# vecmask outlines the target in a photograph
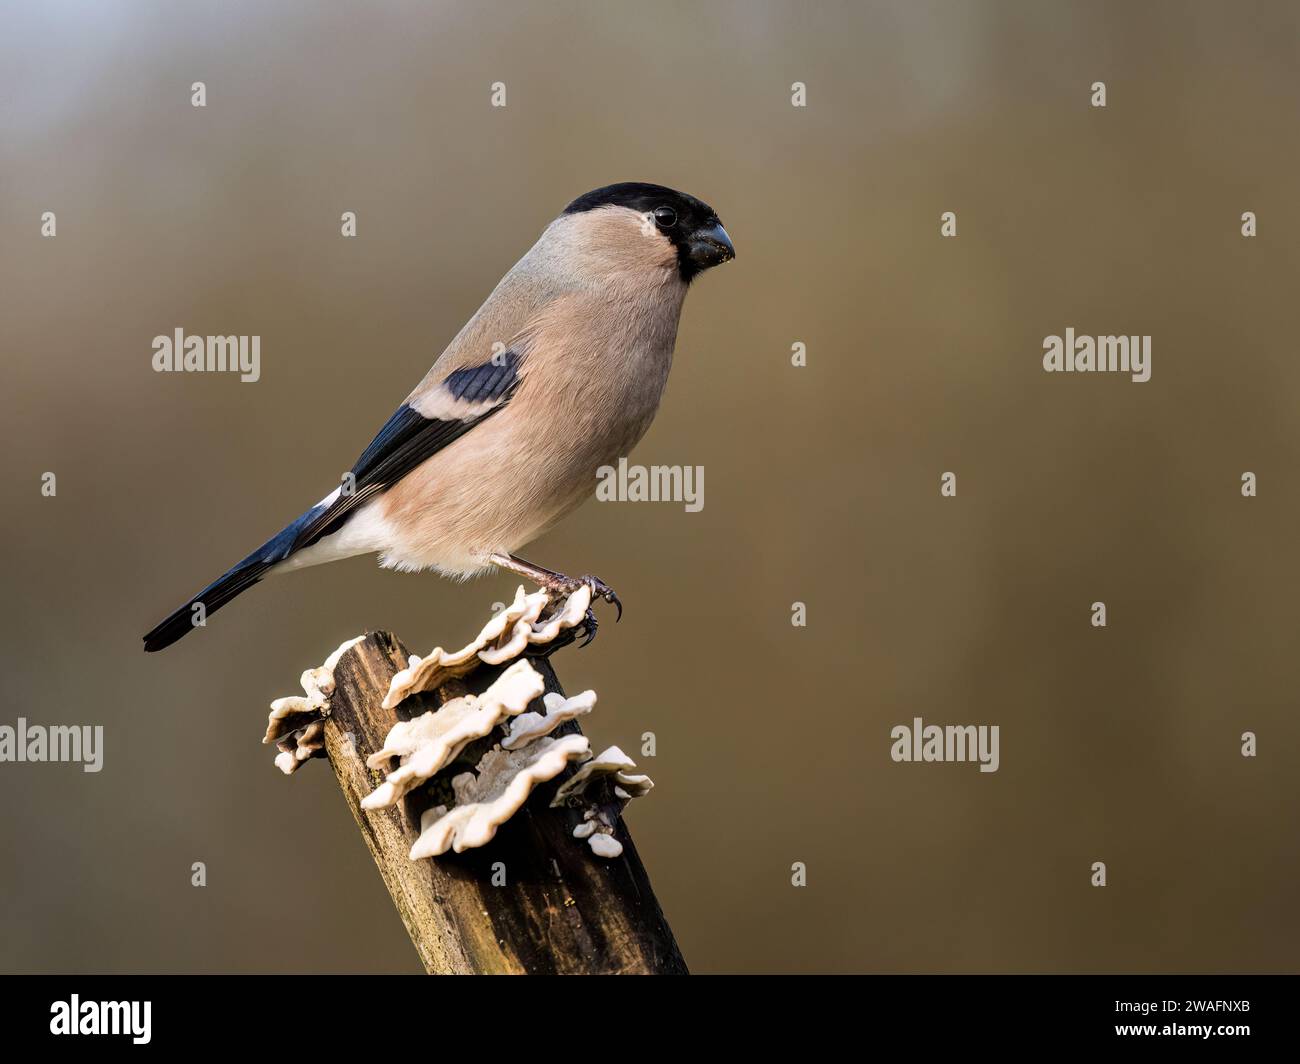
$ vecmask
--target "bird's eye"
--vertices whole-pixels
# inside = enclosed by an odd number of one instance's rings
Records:
[[[666,206],[661,206],[654,211],[654,215],[656,222],[660,228],[670,228],[677,223],[677,214],[673,208]]]

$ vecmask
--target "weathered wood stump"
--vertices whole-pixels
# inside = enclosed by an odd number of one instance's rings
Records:
[[[372,632],[339,659],[325,732],[325,749],[348,804],[426,970],[431,973],[600,974],[625,973],[684,974],[688,971],[623,821],[616,828],[624,852],[614,860],[597,857],[572,832],[583,816],[579,810],[548,807],[557,786],[574,771],[573,765],[558,778],[536,788],[526,804],[485,847],[413,862],[408,854],[419,833],[420,808],[418,791],[391,808],[363,810],[359,803],[383,781],[383,773],[366,767],[366,758],[382,747],[390,727],[464,694],[482,692],[502,670],[484,665],[462,680],[451,680],[436,692],[409,697],[393,711],[380,708],[392,676],[407,663],[408,651],[394,635]],[[563,693],[547,658],[530,658],[547,685],[545,690]],[[572,720],[555,731],[556,736],[580,731]],[[470,764],[482,746],[467,749]],[[530,709],[540,710],[540,698]]]

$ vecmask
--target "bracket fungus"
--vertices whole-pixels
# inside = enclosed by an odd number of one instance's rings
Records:
[[[593,759],[588,738],[570,728],[558,738],[551,733],[592,712],[598,697],[590,689],[572,697],[545,691],[545,680],[523,654],[563,644],[565,633],[585,623],[592,592],[585,585],[557,601],[547,590],[528,594],[520,586],[512,603],[493,616],[474,641],[452,654],[439,647],[423,658],[413,655],[393,677],[381,706],[392,710],[410,696],[436,690],[484,665],[503,668],[483,693],[451,698],[439,707],[391,726],[381,748],[365,760],[368,769],[386,772],[384,781],[359,802],[365,811],[391,807],[422,787],[428,808],[420,818],[420,833],[409,853],[413,860],[484,846],[525,803],[538,786],[560,776],[575,763],[582,766],[558,788],[550,807],[584,807],[583,820],[573,831],[598,856],[612,858],[622,854],[622,845],[612,836],[625,802],[648,792],[653,784],[618,747],[610,747]],[[303,694],[273,701],[264,742],[275,742],[280,751],[275,763],[288,775],[313,756],[324,756],[324,731],[335,687],[334,670],[344,653],[366,637],[345,641],[322,665],[302,673]],[[540,701],[540,711],[527,709]]]
[[[593,853],[600,857],[613,858],[621,855],[623,847],[613,836],[614,829],[623,808],[630,799],[646,795],[654,786],[648,775],[631,773],[637,766],[618,746],[611,746],[584,764],[558,788],[551,805],[557,807],[583,802],[587,805],[583,821],[572,830],[575,838],[586,839]]]
[[[558,739],[542,738],[519,750],[509,751],[496,747],[486,753],[476,767],[476,772],[460,774],[451,781],[456,803],[453,807],[439,806],[426,811],[421,817],[421,834],[409,853],[412,859],[438,856],[450,849],[459,852],[484,845],[494,837],[498,828],[520,809],[536,786],[559,775],[570,762],[590,756],[590,746],[585,736],[574,734]]]
[[[394,708],[409,695],[437,689],[449,679],[465,675],[482,663],[498,666],[517,657],[530,646],[553,643],[562,633],[583,623],[591,601],[591,590],[583,585],[570,594],[542,621],[542,614],[553,602],[551,593],[542,590],[528,595],[520,585],[512,603],[493,616],[474,641],[458,651],[449,653],[438,646],[425,657],[411,656],[406,667],[394,676],[382,705],[386,709]]]
[[[594,855],[609,858],[620,856],[623,847],[612,835],[626,801],[646,794],[654,786],[648,776],[632,773],[637,765],[614,745],[593,759],[588,739],[579,733],[552,739],[549,733],[566,721],[590,712],[597,700],[593,690],[568,698],[553,692],[543,696],[544,713],[521,713],[542,692],[542,676],[525,660],[508,667],[483,694],[462,696],[408,721],[398,722],[389,732],[383,748],[367,760],[368,768],[381,769],[396,755],[400,763],[361,804],[366,810],[389,807],[445,770],[470,742],[497,732],[500,740],[479,757],[473,771],[456,774],[449,782],[454,804],[439,804],[421,814],[420,835],[409,853],[413,860],[484,846],[521,807],[538,785],[559,776],[571,762],[586,762],[557,789],[551,808],[585,805],[584,820],[572,831],[575,838],[586,839]]]
[[[345,651],[365,639],[363,634],[341,644],[320,666],[303,671],[300,682],[305,694],[276,699],[272,703],[263,743],[275,743],[280,752],[275,759],[275,764],[286,774],[293,774],[307,759],[324,754],[324,719],[328,714],[329,700],[335,689],[334,670]]]
[[[390,729],[383,747],[367,760],[368,767],[381,770],[395,756],[400,762],[379,787],[360,802],[365,810],[390,806],[446,769],[471,741],[497,733],[499,740],[477,760],[473,771],[459,773],[449,780],[454,804],[439,804],[421,814],[420,834],[409,854],[414,860],[483,846],[524,805],[534,788],[562,773],[571,762],[587,762],[557,790],[550,807],[587,804],[584,821],[573,830],[574,837],[586,839],[595,855],[610,858],[620,856],[623,847],[612,835],[625,802],[648,792],[653,785],[649,777],[628,772],[637,767],[616,745],[593,759],[588,739],[579,733],[553,739],[549,734],[562,724],[590,712],[597,701],[593,690],[568,698],[553,691],[542,696],[544,712],[522,713],[529,703],[542,695],[543,679],[528,661],[519,661],[508,667],[480,696],[465,695]]]
[[[385,783],[362,801],[362,807],[368,809],[387,807],[446,767],[472,740],[488,736],[504,720],[522,713],[532,701],[543,693],[544,683],[541,675],[526,661],[518,661],[505,670],[481,695],[465,695],[448,702],[435,711],[427,712],[408,721],[400,721],[389,731],[384,747],[366,759],[371,769],[383,769],[392,757],[400,757],[400,766],[387,776]]]
[[[648,776],[631,774],[627,771],[638,767],[618,746],[611,746],[585,764],[557,790],[552,806],[561,806],[571,799],[584,796],[599,782],[603,780],[611,784],[617,797],[623,800],[644,796],[653,787],[653,783]]]
[[[556,692],[546,693],[543,698],[544,713],[525,713],[511,721],[508,732],[501,744],[505,750],[516,749],[540,737],[547,735],[564,722],[588,713],[593,709],[597,699],[594,690],[588,690],[568,699]]]

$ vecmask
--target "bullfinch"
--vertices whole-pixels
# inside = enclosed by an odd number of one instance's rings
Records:
[[[267,575],[374,552],[382,566],[409,572],[428,569],[461,579],[499,566],[560,595],[586,584],[594,594],[622,609],[616,593],[596,577],[571,578],[523,560],[514,553],[545,532],[592,493],[598,469],[627,454],[647,430],[658,408],[670,368],[681,309],[689,285],[701,272],[734,258],[734,248],[714,209],[692,196],[652,183],[620,183],[593,190],[570,203],[503,278],[363,452],[341,485],[144,635],[145,651],[162,650]],[[596,620],[589,615],[588,639]]]

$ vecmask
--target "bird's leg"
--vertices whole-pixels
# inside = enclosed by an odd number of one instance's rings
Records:
[[[490,563],[531,580],[552,593],[567,595],[586,585],[594,597],[599,597],[616,606],[621,618],[621,601],[615,592],[603,581],[591,575],[573,578],[508,554],[494,553],[489,558]]]
[[[621,619],[622,607],[621,602],[614,590],[598,578],[590,575],[574,578],[545,568],[509,554],[495,553],[488,558],[491,563],[510,572],[533,581],[553,595],[569,595],[581,587],[586,586],[594,597],[599,597],[617,607],[616,621]],[[594,613],[589,607],[584,620],[587,638],[583,645],[594,639],[597,627]]]

